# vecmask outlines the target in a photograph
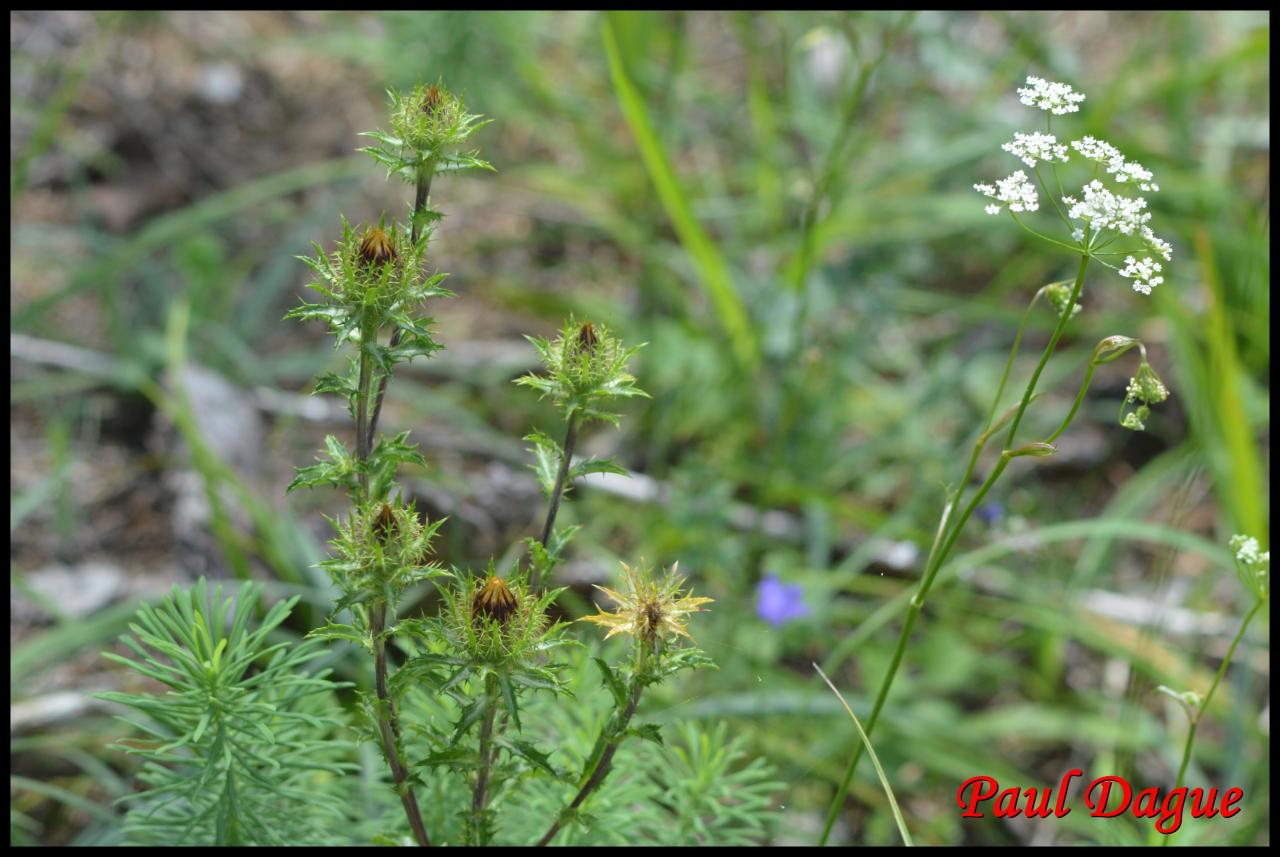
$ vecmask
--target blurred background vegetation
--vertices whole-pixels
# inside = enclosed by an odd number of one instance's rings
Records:
[[[1055,783],[1070,767],[1168,787],[1176,773],[1186,719],[1154,686],[1205,690],[1248,604],[1224,545],[1238,531],[1269,541],[1269,13],[166,13],[11,12],[11,843],[117,842],[116,798],[135,789],[131,761],[103,749],[123,728],[91,693],[135,682],[102,659],[139,603],[202,575],[263,579],[272,598],[304,594],[291,633],[303,635],[332,601],[317,569],[338,493],[282,494],[295,466],[309,463],[326,432],[351,432],[343,407],[308,395],[310,378],[335,363],[323,331],[280,321],[300,293],[312,240],[330,247],[344,213],[354,223],[404,213],[410,193],[353,150],[384,119],[385,89],[441,79],[494,121],[475,140],[498,173],[442,178],[432,200],[445,214],[431,252],[458,297],[433,306],[445,352],[396,376],[382,421],[385,431],[410,429],[433,466],[404,480],[420,508],[445,523],[440,559],[474,569],[536,529],[542,507],[520,436],[557,425],[550,407],[509,383],[535,359],[522,334],[550,334],[568,312],[606,323],[643,348],[635,373],[654,399],[632,403],[621,429],[589,432],[583,452],[616,455],[636,476],[578,486],[561,516],[585,526],[563,571],[565,616],[588,611],[593,584],[615,580],[618,559],[674,562],[715,605],[692,629],[720,666],[649,702],[651,720],[722,722],[785,781],[769,843],[813,843],[856,738],[850,722],[810,665],[819,662],[858,711],[866,711],[886,665],[948,485],[987,406],[1024,304],[1039,285],[1074,274],[1075,263],[984,212],[972,185],[1014,169],[999,144],[1041,122],[1013,94],[1028,74],[1069,82],[1089,97],[1061,134],[1101,136],[1157,173],[1153,226],[1176,247],[1164,284],[1146,299],[1108,272],[1089,277],[1081,313],[1044,382],[1043,428],[1064,413],[1094,342],[1115,332],[1141,336],[1174,395],[1137,435],[1115,425],[1130,362],[1105,366],[1057,456],[1013,469],[964,537],[930,600],[874,740],[917,844],[1146,843],[1151,827],[1131,819],[963,820],[955,808],[955,786],[978,773],[1025,787]],[[1183,843],[1265,844],[1269,839],[1269,619],[1254,624],[1201,731],[1189,782],[1245,788],[1244,814],[1184,827]],[[870,764],[861,765],[833,842],[894,843],[893,821]],[[801,589],[805,615],[774,625],[756,611],[765,575]],[[1022,379],[1051,327],[1048,314],[1034,318]]]

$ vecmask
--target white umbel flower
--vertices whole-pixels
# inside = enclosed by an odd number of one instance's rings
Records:
[[[1011,212],[1033,212],[1039,210],[1038,195],[1034,184],[1029,180],[1024,171],[1019,170],[1004,179],[998,180],[995,186],[979,183],[973,186],[978,191],[1002,204],[1007,204]],[[998,214],[1002,209],[1002,205],[990,204],[984,208],[988,214]]]
[[[1239,534],[1231,538],[1229,544],[1235,555],[1238,573],[1242,582],[1260,598],[1266,598],[1269,594],[1270,551],[1261,551],[1257,538]]]
[[[1086,136],[1079,140],[1072,141],[1071,146],[1086,159],[1110,165],[1114,163],[1118,167],[1124,163],[1124,158],[1117,148],[1107,142],[1091,136]]]
[[[1072,141],[1071,146],[1086,159],[1094,161],[1104,165],[1106,172],[1114,176],[1116,182],[1120,183],[1135,182],[1144,192],[1159,192],[1159,186],[1155,183],[1153,174],[1139,163],[1132,161],[1127,161],[1118,149],[1105,141],[1087,135],[1079,140]]]
[[[1114,173],[1116,182],[1122,182],[1134,181],[1143,191],[1152,192],[1159,192],[1159,186],[1153,180],[1153,173],[1135,161],[1125,161]]]
[[[1166,261],[1170,261],[1172,257],[1172,249],[1171,244],[1159,238],[1149,227],[1144,225],[1141,229],[1140,233],[1143,239],[1153,251],[1162,256]]]
[[[1031,134],[1015,133],[1013,141],[1003,144],[1002,149],[1020,158],[1029,167],[1034,168],[1038,161],[1056,161],[1067,162],[1068,158],[1067,146],[1058,143],[1053,135],[1036,132]]]
[[[1147,203],[1143,197],[1130,198],[1119,196],[1106,189],[1100,180],[1094,180],[1083,188],[1083,202],[1071,197],[1064,197],[1063,202],[1069,206],[1068,217],[1074,220],[1082,220],[1088,223],[1094,231],[1113,229],[1125,235],[1134,235],[1152,216],[1146,211]]]
[[[1120,276],[1133,279],[1133,287],[1136,292],[1149,295],[1153,288],[1161,284],[1165,279],[1158,274],[1163,270],[1161,264],[1149,257],[1138,260],[1131,256],[1125,258],[1126,266],[1119,271]]]
[[[1079,111],[1078,103],[1086,99],[1086,95],[1074,91],[1070,85],[1064,83],[1050,82],[1038,77],[1030,76],[1026,80],[1027,86],[1017,90],[1021,103],[1048,111],[1056,115]]]
[[[1242,563],[1249,566],[1255,565],[1265,562],[1269,563],[1269,551],[1261,552],[1257,538],[1243,535],[1235,535],[1230,539],[1230,544],[1235,553],[1237,559]]]

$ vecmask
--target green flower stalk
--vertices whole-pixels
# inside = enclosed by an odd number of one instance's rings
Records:
[[[423,525],[412,507],[389,499],[400,464],[426,464],[404,432],[391,439],[378,439],[377,426],[387,385],[396,365],[440,350],[420,310],[426,300],[451,294],[439,286],[446,274],[427,274],[425,262],[431,226],[440,216],[429,209],[429,192],[435,172],[473,167],[492,168],[472,155],[459,156],[453,151],[484,123],[463,109],[461,100],[438,85],[417,88],[408,96],[391,93],[391,125],[398,136],[378,131],[368,133],[381,145],[362,149],[389,170],[416,185],[408,226],[385,222],[356,231],[343,217],[343,231],[332,253],[315,244],[316,257],[303,259],[316,277],[307,285],[324,300],[301,305],[286,317],[325,321],[339,349],[348,344],[354,349],[346,373],[326,373],[317,381],[316,393],[335,393],[346,398],[357,432],[354,452],[332,436],[326,438],[326,457],[300,471],[288,489],[332,485],[349,491],[354,508],[344,522],[332,521],[337,532],[331,558],[323,563],[343,593],[334,611],[351,608],[355,625],[327,625],[312,636],[359,640],[374,655],[376,700],[371,705],[380,743],[417,844],[431,844],[405,765],[396,701],[392,696],[387,654],[388,621],[407,585],[445,574],[427,563],[431,539],[440,524]]]
[[[556,340],[533,339],[546,371],[517,381],[553,399],[566,423],[564,444],[533,432],[534,468],[550,503],[540,540],[527,539],[530,557],[500,571],[491,559],[485,574],[435,565],[433,542],[443,522],[426,520],[396,485],[400,467],[427,463],[404,430],[388,438],[377,431],[383,395],[396,366],[439,350],[423,305],[450,294],[427,262],[432,226],[441,216],[428,205],[436,173],[488,165],[458,148],[483,123],[439,83],[391,96],[390,132],[370,132],[380,144],[363,150],[416,187],[407,223],[383,216],[374,224],[353,226],[344,218],[336,243],[306,259],[314,295],[287,317],[325,323],[348,365],[318,378],[314,392],[344,398],[356,430],[353,448],[331,434],[316,462],[299,468],[288,490],[329,485],[348,492],[350,507],[328,520],[334,530],[323,567],[338,592],[331,618],[301,645],[267,644],[265,635],[286,617],[290,604],[277,604],[258,631],[247,631],[248,605],[240,603],[223,641],[227,605],[204,608],[204,588],[175,600],[158,619],[143,610],[144,641],[176,664],[168,667],[149,656],[128,665],[179,690],[171,699],[119,697],[173,731],[171,743],[141,752],[157,769],[127,826],[169,845],[188,836],[223,845],[335,840],[352,832],[354,749],[333,736],[347,724],[312,713],[339,709],[335,700],[306,701],[344,686],[296,670],[322,653],[321,641],[353,643],[372,657],[373,692],[358,692],[365,732],[383,755],[404,819],[370,818],[384,844],[491,844],[505,818],[495,804],[515,794],[534,797],[533,806],[558,806],[566,782],[576,790],[555,818],[525,814],[516,830],[523,841],[549,822],[544,845],[568,822],[589,823],[578,810],[611,772],[618,747],[628,735],[662,742],[657,725],[632,723],[643,690],[685,669],[712,665],[691,639],[687,620],[711,600],[687,593],[674,565],[664,576],[623,565],[624,587],[603,590],[617,605],[586,620],[634,638],[629,657],[616,667],[596,658],[614,709],[577,776],[557,767],[552,755],[522,733],[531,712],[544,716],[580,688],[566,678],[569,623],[552,621],[550,609],[563,590],[542,587],[577,527],[554,528],[559,502],[576,477],[593,472],[626,473],[610,460],[572,462],[579,428],[594,420],[618,424],[615,401],[644,394],[627,368],[637,349],[625,347],[607,327],[570,318]],[[705,805],[733,802],[735,811],[708,823],[743,836],[758,836],[769,806],[764,763],[731,773],[734,747],[722,755],[723,730],[694,742],[695,726],[683,736],[716,756],[718,792]],[[436,615],[404,616],[405,603],[433,584],[440,598]],[[702,767],[693,773],[672,761],[667,781],[701,793]],[[469,797],[441,821],[442,804],[464,783]],[[570,729],[556,737],[566,749],[593,736]],[[654,804],[650,829],[666,829],[667,809]],[[425,816],[417,791],[431,788]],[[750,791],[748,813],[737,797]]]
[[[555,341],[534,337],[525,337],[534,345],[544,365],[544,374],[530,374],[517,379],[515,383],[533,388],[553,400],[564,415],[566,429],[563,445],[537,431],[524,438],[532,443],[537,462],[534,468],[550,503],[535,553],[535,587],[540,574],[549,573],[560,555],[562,544],[553,545],[554,526],[562,496],[573,479],[592,472],[627,473],[611,460],[590,460],[573,467],[572,458],[580,425],[593,420],[618,425],[620,415],[608,409],[614,399],[649,396],[636,385],[635,379],[628,371],[628,364],[643,345],[627,349],[606,326],[577,320],[571,315]]]
[[[1188,729],[1174,787],[1175,792],[1184,786],[1186,772],[1192,755],[1198,727],[1250,623],[1266,603],[1269,596],[1269,551],[1260,551],[1257,538],[1236,534],[1230,541],[1237,575],[1248,592],[1254,596],[1254,604],[1246,614],[1221,663],[1209,689],[1203,696],[1193,691],[1178,692],[1162,685],[1157,690],[1178,702],[1188,717]],[[1167,846],[1174,834],[1166,834],[1161,837],[1161,846]]]
[[[1130,337],[1107,337],[1094,351],[1075,402],[1056,430],[1040,441],[1019,444],[1017,436],[1031,404],[1036,400],[1038,383],[1068,324],[1081,310],[1080,299],[1091,263],[1095,262],[1127,279],[1136,293],[1147,295],[1164,281],[1161,265],[1149,256],[1138,261],[1129,254],[1122,269],[1114,259],[1127,252],[1149,252],[1169,261],[1173,248],[1151,231],[1146,198],[1126,196],[1109,189],[1100,177],[1087,182],[1076,197],[1060,196],[1064,185],[1058,166],[1071,160],[1068,147],[1051,134],[1053,117],[1077,112],[1085,96],[1066,84],[1028,77],[1026,86],[1017,91],[1022,104],[1046,111],[1045,132],[1020,133],[1002,147],[1034,171],[1034,182],[1022,169],[993,184],[975,183],[974,188],[990,200],[984,208],[992,216],[1007,212],[1015,224],[1031,235],[1079,257],[1075,278],[1043,286],[1032,298],[1016,334],[998,386],[957,488],[949,492],[916,592],[912,598],[890,664],[880,684],[865,730],[869,737],[876,724],[905,655],[910,636],[932,586],[973,513],[1014,459],[1048,457],[1057,451],[1053,444],[1075,417],[1097,366],[1112,361],[1134,346],[1141,348],[1143,360],[1126,396],[1125,406],[1134,405],[1132,412],[1122,410],[1121,425],[1141,431],[1151,405],[1168,397],[1168,391],[1146,362],[1145,347]],[[1058,319],[1018,403],[995,418],[1019,350],[1029,313],[1042,296],[1048,301]],[[1091,136],[1070,143],[1080,159],[1093,163],[1093,176],[1103,174],[1120,190],[1159,191],[1150,171],[1125,157],[1114,147]],[[864,745],[858,741],[833,800],[818,844],[825,845],[843,804]],[[992,439],[1005,434],[998,460],[971,498],[965,500],[982,451]],[[1040,210],[1040,190],[1047,194],[1062,236],[1057,238],[1031,227],[1022,219]],[[1046,167],[1053,181],[1043,178]]]
[[[629,734],[658,741],[656,727],[651,725],[631,729],[630,724],[645,687],[659,682],[682,669],[712,666],[710,659],[695,646],[674,646],[681,636],[693,642],[685,624],[689,615],[701,611],[701,606],[713,600],[683,592],[684,579],[678,575],[676,564],[659,579],[642,564],[634,568],[622,563],[625,587],[620,591],[596,586],[617,604],[612,612],[602,611],[580,619],[609,628],[606,639],[622,632],[633,636],[632,660],[628,670],[621,675],[598,657],[596,662],[603,674],[604,683],[614,697],[615,711],[603,728],[579,776],[577,792],[536,845],[548,845],[564,824],[577,819],[581,805],[605,780],[619,746]]]

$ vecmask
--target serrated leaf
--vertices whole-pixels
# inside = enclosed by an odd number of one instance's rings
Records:
[[[574,479],[593,473],[605,473],[628,476],[629,472],[618,464],[612,459],[588,459],[575,465],[570,469],[569,478]]]
[[[536,430],[523,438],[534,445],[528,449],[535,455],[535,463],[530,466],[536,474],[544,495],[549,497],[553,491],[560,464],[561,449],[558,443],[543,432]]]
[[[519,715],[519,711],[517,697],[509,675],[505,673],[497,673],[497,680],[505,706],[511,717],[517,731],[522,731]]]
[[[626,688],[608,664],[602,659],[598,657],[592,657],[603,674],[603,684],[611,693],[614,698],[616,707],[620,709],[625,708],[628,702],[628,694]]]
[[[550,762],[550,754],[540,751],[532,743],[522,740],[499,737],[495,743],[526,760],[536,768],[561,781],[569,782],[569,775],[554,768]]]
[[[656,724],[642,724],[628,729],[627,734],[633,735],[644,740],[650,741],[664,747],[666,745],[660,731],[660,727]]]

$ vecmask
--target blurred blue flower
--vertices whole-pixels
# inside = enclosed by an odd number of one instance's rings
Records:
[[[809,615],[809,607],[803,602],[803,587],[799,584],[784,584],[778,579],[777,575],[771,572],[758,584],[756,609],[758,616],[776,627],[780,626],[791,620]]]
[[[1004,514],[1003,506],[998,501],[992,501],[979,506],[976,510],[977,515],[983,522],[990,526],[994,525],[1000,521]]]

